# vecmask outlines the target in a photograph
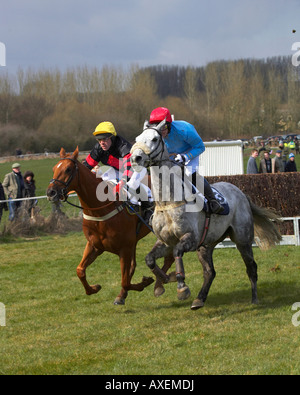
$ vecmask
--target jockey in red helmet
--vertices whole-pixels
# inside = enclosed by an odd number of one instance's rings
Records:
[[[178,121],[173,120],[170,111],[164,107],[158,107],[151,112],[149,122],[151,124],[159,124],[161,121],[166,120],[166,129],[161,132],[168,151],[171,157],[173,156],[176,162],[186,165],[185,172],[187,176],[192,178],[193,185],[196,185],[196,178],[199,166],[199,157],[205,150],[204,143],[193,125],[185,121]],[[212,212],[215,213],[219,213],[223,211],[223,208],[216,199],[210,186],[206,179],[204,179],[204,194],[208,201]]]

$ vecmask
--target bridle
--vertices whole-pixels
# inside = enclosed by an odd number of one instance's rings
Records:
[[[148,157],[149,159],[149,166],[152,166],[156,164],[160,164],[161,163],[170,160],[168,159],[163,159],[164,154],[166,150],[166,147],[161,133],[157,128],[153,127],[148,127],[148,128],[144,130],[144,132],[147,130],[151,130],[151,129],[157,132],[159,136],[159,141],[155,149],[147,154],[144,152]],[[158,150],[161,146],[162,148],[159,152]],[[157,150],[158,152],[156,153]],[[154,156],[152,155],[155,154]]]
[[[74,163],[75,167],[74,166],[73,171],[68,180],[65,182],[59,179],[54,178],[49,182],[53,184],[54,186],[55,182],[57,182],[65,186],[65,188],[61,189],[59,192],[59,196],[60,196],[64,197],[62,201],[67,203],[72,206],[83,210],[96,211],[100,210],[101,209],[106,208],[111,205],[115,205],[116,208],[109,214],[103,217],[90,217],[84,214],[85,218],[89,220],[98,220],[102,221],[110,218],[123,210],[124,206],[125,205],[118,206],[115,201],[110,202],[106,205],[100,207],[92,208],[79,206],[72,203],[68,201],[68,190],[67,190],[69,186],[74,179],[77,174],[78,180],[78,184],[79,182],[79,175],[80,173],[78,167],[78,163],[77,161],[73,159],[68,157],[69,158],[61,158],[61,160],[69,160]]]
[[[63,197],[63,200],[61,201],[67,202],[68,196],[68,192],[67,190],[69,186],[73,180],[76,174],[78,177],[78,184],[79,182],[79,176],[78,165],[77,161],[71,158],[61,158],[61,162],[63,160],[69,160],[74,163],[75,167],[73,169],[72,173],[69,178],[66,182],[62,181],[63,180],[53,178],[50,182],[50,185],[52,182],[53,186],[56,182],[60,183],[66,187],[64,188],[59,191],[61,196]]]
[[[153,127],[147,127],[144,131],[148,130],[152,130],[151,129],[157,132],[159,136],[159,142],[153,151],[149,153],[147,153],[143,152],[148,156],[149,160],[149,166],[159,165],[164,162],[170,162],[184,169],[184,165],[176,162],[170,158],[168,154],[168,158],[164,159],[163,158],[164,155],[166,151],[166,146],[164,142],[163,137],[161,133],[157,128]],[[153,157],[153,154],[161,147],[162,147],[161,151],[157,152]]]

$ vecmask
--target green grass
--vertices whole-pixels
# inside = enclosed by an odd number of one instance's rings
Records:
[[[241,259],[236,249],[216,250],[214,256],[217,275],[204,308],[196,312],[190,310],[192,299],[179,303],[176,294],[176,284],[166,284],[166,292],[159,300],[153,297],[153,284],[141,293],[131,291],[124,306],[114,306],[113,302],[120,289],[120,271],[118,258],[106,253],[87,270],[90,283],[100,283],[103,289],[96,295],[88,297],[76,275],[76,268],[81,258],[85,244],[85,239],[82,233],[63,236],[42,237],[33,241],[20,239],[0,244],[0,301],[6,305],[6,327],[0,327],[0,374],[158,374],[300,374],[300,328],[292,325],[292,305],[299,300],[299,247],[278,247],[265,253],[255,248],[255,256],[259,269],[259,305],[251,305],[250,285]],[[195,298],[202,284],[202,269],[194,253],[185,255],[186,280]],[[150,275],[144,261],[145,254],[154,244],[154,237],[150,235],[140,242],[137,255],[138,265],[133,282],[139,282],[143,275]]]
[[[98,294],[88,297],[76,275],[76,268],[81,259],[86,240],[81,232],[64,236],[54,236],[40,237],[33,240],[0,237],[0,301],[6,305],[6,327],[0,327],[0,374],[188,374],[300,374],[300,327],[292,326],[292,304],[300,302],[299,289],[299,257],[300,247],[280,247],[264,253],[255,248],[255,255],[259,270],[258,292],[260,303],[256,307],[250,304],[251,295],[250,286],[241,257],[235,249],[215,250],[214,257],[217,275],[204,308],[196,312],[190,310],[192,299],[179,303],[176,294],[176,284],[166,285],[166,293],[159,299],[153,297],[153,284],[141,293],[130,292],[125,306],[114,306],[113,302],[120,290],[121,275],[118,258],[105,252],[88,270],[88,278],[91,284],[100,283],[103,288]],[[59,159],[21,161],[23,174],[26,170],[32,170],[35,174],[38,195],[43,195],[52,176],[52,168]],[[184,256],[188,283],[194,299],[202,286],[202,268],[195,255],[191,253]],[[149,236],[140,242],[137,253],[138,265],[133,282],[139,282],[143,275],[151,274],[144,262],[145,256],[154,244],[154,236]],[[0,181],[11,169],[11,163],[0,164]],[[51,205],[46,201],[39,201],[44,216],[51,212]],[[76,215],[78,211],[64,204],[64,211],[71,215]],[[1,225],[5,223],[7,216],[5,212]],[[245,152],[245,163],[249,160]]]

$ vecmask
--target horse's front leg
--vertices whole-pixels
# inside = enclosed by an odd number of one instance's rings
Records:
[[[170,282],[170,278],[165,272],[165,271],[159,268],[156,263],[156,260],[160,258],[165,257],[170,255],[173,249],[167,246],[162,242],[158,240],[151,251],[146,257],[146,263],[148,267],[149,267],[156,277],[158,281],[159,281],[164,284]]]
[[[156,281],[154,288],[154,293],[155,297],[158,297],[164,294],[165,290],[163,284],[161,280],[157,278]],[[162,268],[162,271],[166,273],[167,273],[170,268],[174,262],[175,260],[173,256],[173,254],[172,254],[164,258],[164,264]],[[170,278],[169,282],[177,282],[176,275],[176,274],[177,273],[173,272],[169,274],[169,278]]]
[[[189,287],[185,283],[185,274],[183,262],[183,256],[185,252],[196,250],[197,246],[196,239],[192,233],[187,233],[181,238],[179,243],[175,246],[173,252],[175,260],[176,267],[177,289],[177,295],[179,300],[184,300],[190,297],[191,293]]]
[[[103,253],[104,252],[100,250],[96,250],[88,241],[84,251],[83,257],[80,263],[77,268],[77,275],[81,281],[85,289],[87,295],[90,295],[98,293],[102,287],[98,284],[90,286],[86,279],[86,270],[88,266],[94,262],[97,257]]]

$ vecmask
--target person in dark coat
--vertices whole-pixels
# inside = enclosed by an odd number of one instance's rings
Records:
[[[8,206],[6,202],[2,203],[0,203],[0,223],[1,221],[3,210],[8,211]],[[1,183],[0,184],[0,201],[5,200],[6,200],[3,187]]]
[[[286,163],[285,168],[285,172],[297,172],[297,169],[295,161],[295,156],[292,152],[289,156],[289,161]]]
[[[37,196],[35,194],[36,188],[35,183],[34,176],[33,172],[29,171],[26,171],[24,175],[25,194],[25,198],[33,197]],[[26,201],[26,208],[30,217],[33,215],[32,211],[36,204],[36,203],[35,199],[30,200]]]
[[[24,180],[20,169],[21,165],[18,163],[14,163],[12,166],[12,172],[5,175],[4,179],[3,184],[4,191],[9,201],[8,205],[9,207],[9,221],[13,221],[18,214],[20,208],[22,204],[22,200],[15,201],[15,199],[23,199],[25,191]]]
[[[256,159],[258,156],[258,151],[257,149],[253,149],[251,153],[251,155],[248,161],[247,166],[247,174],[258,174],[258,169],[256,161]]]

